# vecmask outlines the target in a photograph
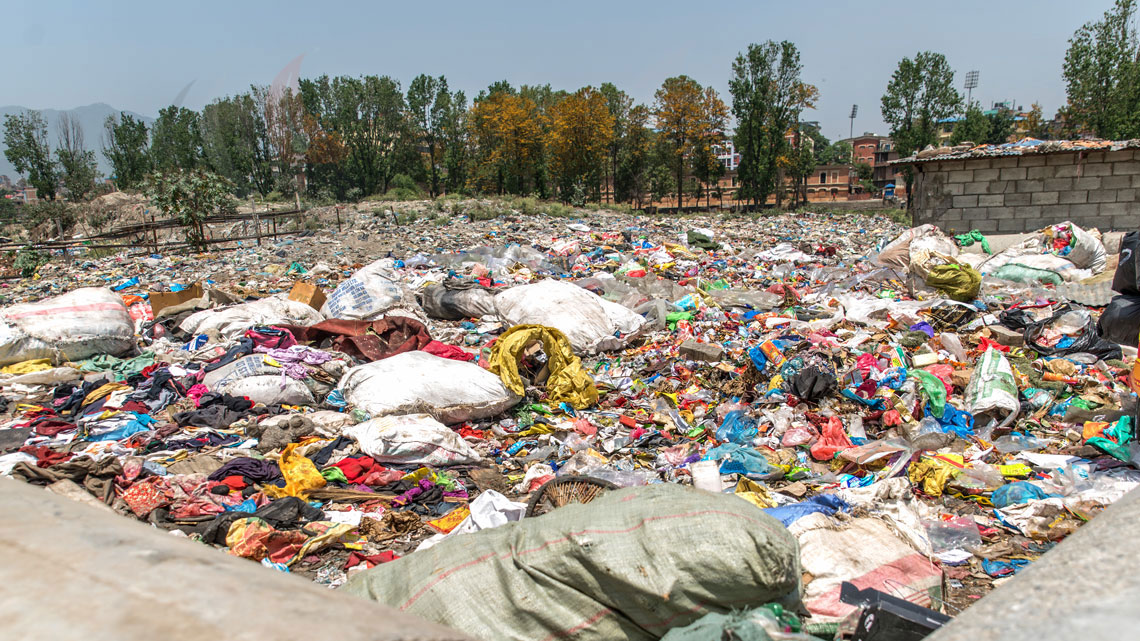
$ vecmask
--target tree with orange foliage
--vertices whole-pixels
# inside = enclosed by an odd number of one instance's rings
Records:
[[[601,93],[592,87],[586,87],[554,104],[551,109],[550,125],[546,141],[555,183],[564,202],[569,202],[576,186],[600,197],[600,187],[608,151],[613,138],[614,119],[609,110],[606,99]]]
[[[666,139],[672,152],[677,184],[677,206],[681,209],[684,189],[685,160],[699,154],[715,141],[724,128],[728,110],[713,88],[704,89],[693,79],[683,75],[666,79],[661,87],[655,94],[654,113],[657,123],[657,128]]]
[[[499,193],[527,194],[531,185],[530,178],[534,176],[533,166],[542,159],[542,115],[534,101],[507,88],[481,95],[474,104],[469,115],[470,138],[475,148],[475,163],[471,179],[474,187]]]

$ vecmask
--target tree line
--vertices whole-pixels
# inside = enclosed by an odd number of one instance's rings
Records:
[[[125,114],[106,119],[101,147],[120,189],[139,189],[172,172],[202,172],[219,176],[237,197],[305,194],[344,201],[379,195],[403,198],[423,192],[432,197],[447,193],[532,195],[577,204],[595,200],[641,205],[669,198],[681,206],[686,197],[706,201],[720,197],[724,147],[731,118],[731,140],[738,155],[736,199],[761,205],[774,195],[779,206],[789,189],[792,201],[806,201],[806,181],[817,165],[851,161],[850,144],[830,142],[803,114],[817,105],[819,90],[803,80],[799,51],[791,41],[750,44],[731,64],[728,103],[714,90],[685,75],[665,79],[649,104],[641,104],[610,82],[569,91],[498,81],[469,100],[463,91],[452,91],[445,76],[418,75],[405,88],[389,76],[302,78],[297,91],[261,87],[213,101],[200,111],[168,106],[151,125]],[[1108,138],[1140,137],[1140,49],[1137,44],[1134,0],[1118,0],[1101,21],[1084,25],[1071,38],[1062,73],[1068,92],[1061,134],[1071,136],[1085,132]],[[1014,132],[1014,115],[1008,108],[984,112],[976,101],[966,105],[954,84],[954,71],[941,53],[924,52],[900,60],[881,99],[881,112],[901,157],[937,143],[944,120],[960,114],[951,142],[1004,143]],[[5,118],[6,156],[44,198],[54,198],[61,188],[73,200],[92,194],[97,176],[95,154],[86,149],[80,123],[63,116],[54,152],[41,113],[31,111]],[[1044,137],[1051,133],[1036,103],[1026,122],[1030,135]],[[860,167],[860,178],[869,178],[870,167]]]

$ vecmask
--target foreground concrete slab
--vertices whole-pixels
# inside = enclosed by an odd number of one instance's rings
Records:
[[[0,478],[0,623],[0,637],[6,641],[69,639],[88,641],[203,641],[242,640],[431,641],[470,640],[467,636],[399,611],[320,587],[304,579],[271,570],[121,516],[12,479]]]
[[[1137,570],[1136,533],[1140,531],[1140,491],[1134,490],[1093,519],[1028,568],[968,609],[949,624],[930,636],[926,641],[1067,641],[1077,639],[1112,639],[1135,638],[1140,622],[1140,574]]]

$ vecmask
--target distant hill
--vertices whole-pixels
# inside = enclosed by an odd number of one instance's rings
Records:
[[[108,115],[118,115],[120,111],[104,103],[96,103],[68,110],[46,109],[39,110],[48,123],[49,139],[53,152],[58,146],[58,127],[60,114],[67,113],[78,118],[83,128],[86,149],[94,151],[100,171],[104,176],[110,176],[110,166],[101,152],[105,120]],[[20,175],[2,153],[5,147],[0,129],[0,175],[7,175],[14,183]],[[17,114],[30,109],[20,106],[0,106],[0,125],[4,116]],[[153,124],[154,118],[128,111],[124,112],[137,119],[141,119],[149,125]]]

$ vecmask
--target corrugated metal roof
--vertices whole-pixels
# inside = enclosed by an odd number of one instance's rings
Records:
[[[887,163],[894,165],[914,164],[937,161],[1038,154],[1065,153],[1096,150],[1114,151],[1123,149],[1140,148],[1140,139],[1120,141],[1089,140],[1047,141],[1028,138],[1016,142],[997,145],[983,145],[971,147],[945,147],[934,149],[928,149],[906,158],[901,158]]]

